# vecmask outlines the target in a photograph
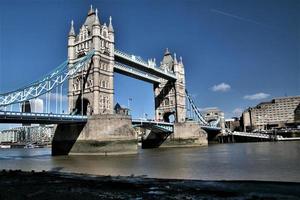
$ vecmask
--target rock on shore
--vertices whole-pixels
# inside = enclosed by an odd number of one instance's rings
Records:
[[[76,199],[80,200],[95,199],[184,199],[300,199],[300,183],[273,182],[253,181],[210,181],[163,179],[156,179],[141,177],[125,177],[97,176],[78,174],[72,174],[52,172],[33,172],[11,171],[2,171],[0,174],[0,200],[29,199],[36,199],[40,200],[47,199]]]

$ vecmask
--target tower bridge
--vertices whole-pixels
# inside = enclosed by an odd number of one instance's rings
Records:
[[[57,124],[52,145],[52,155],[71,154],[84,154],[135,153],[137,149],[137,139],[134,127],[141,127],[149,130],[144,142],[146,147],[171,146],[198,146],[207,144],[207,133],[203,130],[220,132],[221,128],[215,124],[210,124],[206,122],[186,90],[184,65],[181,57],[177,61],[176,53],[173,57],[167,48],[159,67],[154,59],[145,60],[138,56],[126,53],[115,48],[115,33],[110,16],[108,25],[100,23],[97,9],[95,10],[91,7],[85,21],[80,28],[77,35],[72,21],[68,37],[68,59],[44,77],[25,87],[0,95],[0,108],[15,104],[23,104],[42,95],[47,95],[67,82],[68,86],[68,114],[58,113],[44,113],[25,113],[4,111],[0,112],[0,123],[26,123]],[[114,112],[114,73],[118,73],[151,83],[153,87],[155,102],[155,120],[132,120],[130,116],[121,115]],[[194,117],[192,121],[188,119],[187,107]],[[174,116],[175,121],[170,124],[170,116]],[[45,105],[50,108],[50,99]]]

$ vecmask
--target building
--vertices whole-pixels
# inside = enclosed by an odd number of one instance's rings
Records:
[[[242,115],[243,127],[244,131],[265,130],[275,128],[280,128],[293,127],[297,126],[297,122],[295,120],[297,117],[294,115],[297,113],[296,108],[299,107],[300,101],[300,96],[293,96],[289,97],[281,97],[273,99],[268,102],[263,102],[254,107],[245,110]]]
[[[54,125],[47,125],[45,126],[24,126],[0,131],[0,143],[24,143],[22,144],[28,143],[47,144],[51,143],[54,133]]]
[[[240,119],[236,117],[230,119],[226,119],[225,122],[225,127],[231,131],[241,131],[240,128],[241,126]]]
[[[208,108],[202,111],[202,114],[205,120],[206,121],[211,124],[218,123],[215,125],[219,124],[221,128],[225,128],[224,112],[219,109],[216,107],[211,107],[213,108]]]
[[[117,103],[114,108],[116,114],[126,115],[130,115],[130,110],[127,108],[123,107],[118,103]]]

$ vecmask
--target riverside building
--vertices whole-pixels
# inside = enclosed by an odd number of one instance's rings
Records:
[[[266,130],[274,128],[278,128],[297,127],[299,123],[294,119],[297,119],[296,110],[300,103],[300,96],[291,96],[289,97],[281,97],[275,98],[268,102],[264,102],[260,103],[256,106],[251,108],[251,107],[244,111],[242,115],[242,119],[244,128],[244,131],[262,130]]]

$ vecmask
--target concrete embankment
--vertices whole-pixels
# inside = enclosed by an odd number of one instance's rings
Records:
[[[156,179],[141,177],[133,177],[89,176],[90,175],[69,174],[53,172],[32,172],[10,171],[2,171],[0,174],[0,200],[29,199],[37,199],[41,200],[46,199],[108,199],[300,199],[300,183],[275,182],[253,181],[210,181],[163,179]]]

